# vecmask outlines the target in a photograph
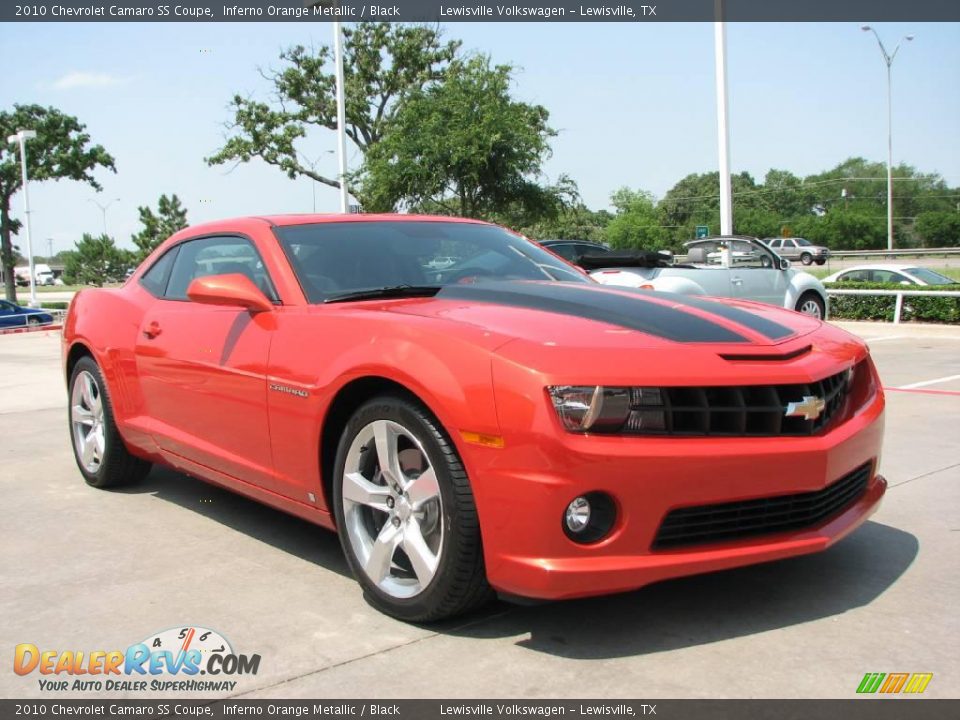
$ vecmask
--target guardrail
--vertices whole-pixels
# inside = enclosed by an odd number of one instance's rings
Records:
[[[922,256],[944,256],[944,257],[960,255],[960,248],[914,248],[912,249],[876,250],[830,250],[830,257],[834,258],[853,257],[884,257],[888,258]]]
[[[905,290],[865,289],[834,289],[826,288],[827,296],[844,295],[881,296],[896,296],[893,324],[900,324],[904,296],[931,297],[960,297],[960,291],[927,291]]]

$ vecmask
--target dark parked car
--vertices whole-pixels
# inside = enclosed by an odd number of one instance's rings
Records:
[[[571,263],[578,264],[579,259],[584,255],[591,254],[602,254],[611,252],[609,247],[603,244],[589,241],[577,240],[543,240],[538,243]]]
[[[51,324],[54,318],[48,313],[34,309],[22,307],[8,301],[0,300],[0,329]]]

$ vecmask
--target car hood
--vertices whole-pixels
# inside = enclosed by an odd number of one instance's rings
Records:
[[[381,311],[441,319],[478,328],[491,340],[524,340],[547,346],[592,347],[676,347],[680,345],[719,346],[737,349],[777,346],[808,334],[822,325],[818,320],[760,303],[728,300],[720,301],[669,293],[593,284],[534,282],[486,282],[470,285],[446,286],[433,298],[385,302],[376,309]]]

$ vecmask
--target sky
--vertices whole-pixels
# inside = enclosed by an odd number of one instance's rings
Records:
[[[293,180],[262,162],[209,168],[203,160],[222,145],[230,98],[237,92],[268,100],[270,87],[257,70],[281,67],[278,52],[292,44],[328,45],[332,31],[329,23],[86,23],[0,24],[0,108],[9,109],[15,102],[51,105],[80,118],[93,138],[115,156],[117,172],[96,171],[104,192],[70,181],[31,184],[34,253],[70,249],[83,232],[102,233],[105,216],[92,201],[111,204],[105,215],[107,231],[125,248],[139,225],[137,206],[155,205],[161,193],[176,193],[186,206],[190,223],[240,215],[312,211],[336,212],[338,192],[304,178]],[[623,185],[662,195],[685,174],[717,170],[713,23],[446,23],[445,35],[462,40],[466,50],[490,54],[495,62],[516,65],[514,97],[546,106],[557,135],[545,171],[552,180],[564,172],[576,179],[585,203],[593,209],[608,207],[611,193]],[[850,156],[886,161],[886,70],[875,40],[855,23],[728,24],[728,68],[731,165],[733,172],[750,171],[759,181],[771,167],[806,175],[829,169]],[[952,187],[960,184],[960,24],[894,23],[874,25],[890,50],[905,33],[917,38],[903,46],[893,66],[894,161],[941,174]],[[330,177],[336,175],[333,132],[312,133],[299,149]],[[13,200],[14,214],[22,216],[22,195]],[[350,168],[361,160],[351,145]]]

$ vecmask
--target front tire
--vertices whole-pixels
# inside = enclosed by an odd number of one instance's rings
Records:
[[[336,455],[333,502],[339,537],[348,562],[368,601],[380,611],[408,622],[433,621],[461,614],[484,603],[492,595],[485,574],[479,523],[469,480],[455,448],[437,420],[419,403],[401,396],[385,395],[368,401],[353,414],[341,438]]]
[[[809,291],[801,296],[798,300],[795,309],[796,311],[817,318],[815,319],[823,320],[825,316],[825,305],[823,299],[813,292]]]
[[[97,488],[115,487],[132,483],[141,479],[149,472],[150,463],[136,457],[129,452],[116,426],[106,384],[97,363],[91,357],[83,357],[76,364],[71,374],[70,384],[69,424],[73,450],[78,467],[88,484]]]
[[[819,258],[815,260],[815,261],[818,266],[822,266],[826,263],[826,259],[824,258]]]
[[[801,262],[804,266],[808,266],[812,264],[813,260],[813,256],[807,252],[801,254],[800,258]]]

